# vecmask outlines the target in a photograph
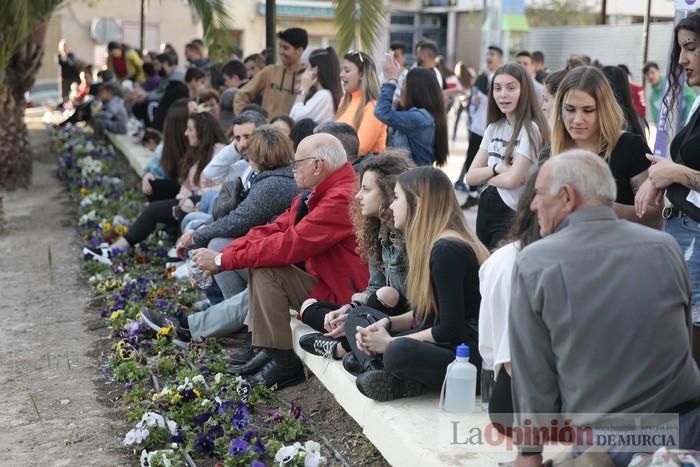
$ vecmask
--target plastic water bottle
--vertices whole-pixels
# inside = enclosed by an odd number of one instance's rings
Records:
[[[191,249],[188,253],[188,260],[187,264],[190,275],[193,279],[196,285],[200,289],[206,289],[213,285],[213,277],[210,275],[204,275],[204,271],[198,268],[194,262],[193,256],[193,252]]]
[[[466,344],[460,344],[456,350],[456,359],[447,368],[446,375],[443,383],[440,401],[440,408],[447,412],[458,413],[468,413],[473,411],[475,403],[475,396],[477,375],[477,371],[475,366],[469,362],[470,349]]]

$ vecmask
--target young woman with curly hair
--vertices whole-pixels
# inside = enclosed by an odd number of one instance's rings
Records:
[[[365,164],[360,175],[361,185],[356,197],[357,203],[352,206],[353,221],[360,254],[367,259],[370,267],[370,280],[366,290],[353,296],[353,302],[340,307],[336,304],[307,300],[301,308],[301,320],[319,332],[304,335],[300,340],[300,345],[308,352],[329,358],[340,359],[351,349],[344,336],[343,325],[348,312],[359,305],[366,305],[390,315],[402,313],[408,310],[408,302],[404,296],[407,266],[405,261],[402,241],[394,226],[392,213],[389,207],[394,198],[394,187],[399,175],[414,166],[406,150],[389,150],[371,159]]]
[[[391,205],[395,228],[404,234],[407,266],[406,291],[410,306],[409,311],[393,316],[365,306],[356,307],[345,320],[344,331],[352,350],[344,359],[344,369],[357,374],[356,385],[359,391],[368,398],[380,401],[417,395],[424,391],[439,391],[445,376],[446,368],[455,358],[455,349],[461,342],[471,347],[470,361],[480,370],[481,358],[478,352],[478,317],[480,302],[478,269],[488,256],[488,251],[469,227],[455,196],[452,183],[443,171],[430,167],[418,167],[405,172],[398,177],[394,200]],[[353,356],[355,361],[350,365]]]

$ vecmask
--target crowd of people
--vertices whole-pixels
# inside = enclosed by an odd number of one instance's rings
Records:
[[[312,50],[304,60],[309,35],[294,27],[277,33],[280,63],[263,66],[260,53],[215,67],[209,63],[201,40],[190,41],[184,53],[189,67],[183,69],[173,48],[143,57],[121,44],[109,44],[108,68],[102,74],[98,97],[103,105],[88,116],[96,132],[121,132],[121,106],[144,123],[143,141],[156,152],[141,181],[148,204],[126,233],[105,250],[86,251],[86,256],[103,261],[136,245],[163,225],[175,243],[174,256],[190,261],[215,279],[193,311],[172,316],[144,309],[141,319],[155,331],[173,323],[181,341],[248,331],[251,344],[232,353],[229,371],[257,384],[282,388],[304,380],[303,366],[293,350],[289,309],[314,330],[298,342],[306,352],[343,363],[363,395],[380,402],[439,390],[458,344],[466,343],[481,377],[495,379],[488,406],[493,421],[506,432],[516,426],[550,424],[541,414],[566,414],[577,425],[596,425],[595,414],[678,412],[681,448],[700,449],[700,371],[692,350],[694,321],[700,321],[700,250],[694,247],[700,231],[700,163],[694,155],[700,114],[678,98],[700,83],[700,14],[692,14],[677,25],[669,75],[664,79],[653,62],[643,69],[654,90],[648,101],[654,113],[662,103],[687,121],[670,146],[671,158],[651,156],[639,94],[622,66],[603,66],[585,56],[572,56],[562,70],[546,71],[542,53],[518,52],[508,64],[497,45],[486,50],[486,69],[474,79],[462,64],[455,75],[445,68],[435,43],[425,39],[416,45],[414,66],[405,67],[406,46],[395,42],[380,62],[361,50],[338,56],[332,47]],[[452,104],[468,114],[468,153],[461,175],[453,182],[440,169],[450,153],[446,112]],[[542,464],[542,438],[521,443],[516,466]],[[475,232],[466,222],[463,209],[478,204]],[[632,452],[609,453],[614,465],[627,465]],[[456,190],[470,193],[464,206],[457,201]],[[128,81],[132,90],[118,89]]]

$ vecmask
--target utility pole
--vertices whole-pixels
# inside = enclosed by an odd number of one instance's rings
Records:
[[[603,25],[607,24],[607,0],[601,0],[601,12],[599,20],[599,24]]]
[[[276,48],[276,0],[266,0],[266,41],[267,57],[266,64],[275,64]]]
[[[145,36],[144,32],[145,28],[145,0],[140,0],[140,47],[139,51],[140,53],[144,50]]]
[[[651,4],[651,0],[646,0],[646,9],[644,18],[643,33],[643,45],[642,64],[642,68],[648,60],[649,36],[650,24]],[[641,73],[642,81],[642,86],[645,87],[645,77],[643,73]]]

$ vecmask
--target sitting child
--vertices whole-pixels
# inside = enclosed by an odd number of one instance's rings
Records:
[[[93,113],[90,119],[90,123],[94,130],[97,136],[104,136],[105,131],[109,131],[117,134],[126,134],[127,130],[128,115],[123,100],[119,95],[120,91],[116,83],[103,83],[100,87],[98,93],[98,98],[101,103],[100,109]]]

